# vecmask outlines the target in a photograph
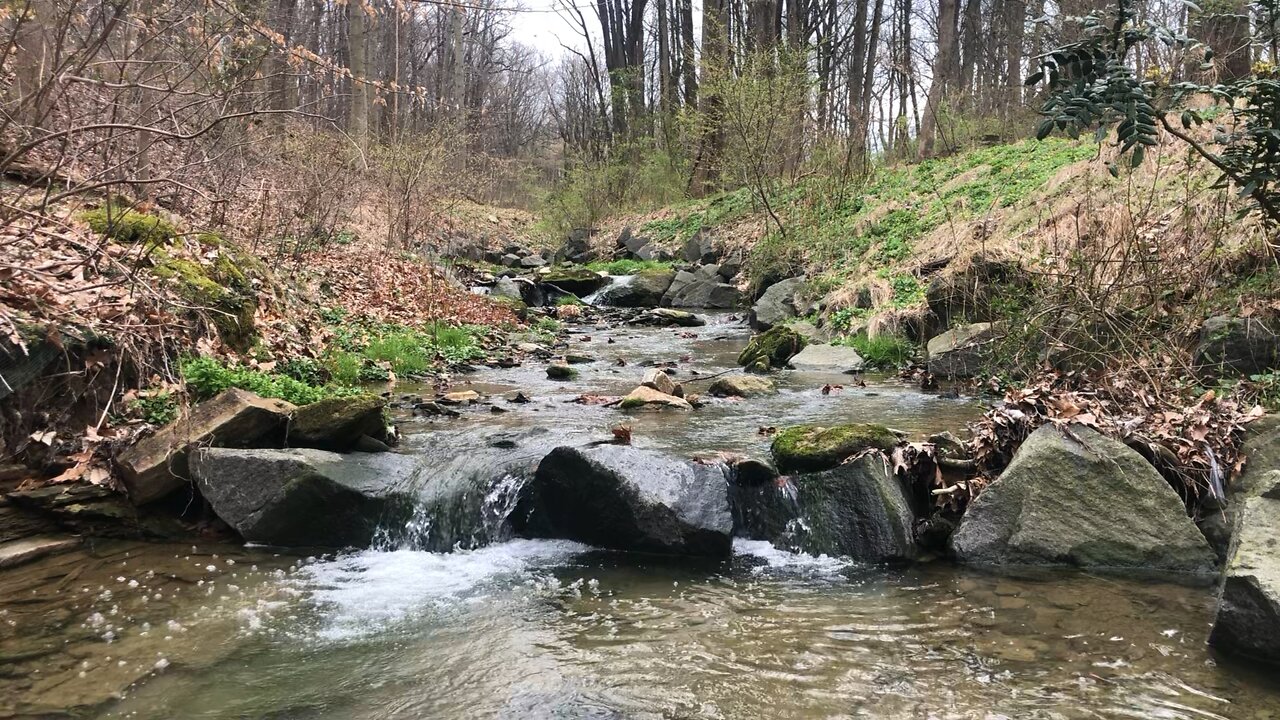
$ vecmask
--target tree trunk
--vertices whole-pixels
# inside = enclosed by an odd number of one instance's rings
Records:
[[[367,84],[367,68],[365,47],[367,30],[367,20],[363,4],[357,0],[351,0],[346,5],[346,16],[348,25],[347,44],[349,59],[349,69],[352,75],[351,99],[348,130],[362,146],[368,141],[369,99]]]
[[[937,49],[933,66],[933,74],[924,113],[920,123],[918,157],[923,159],[933,155],[934,139],[938,124],[938,116],[942,111],[948,89],[952,82],[952,74],[955,69],[954,56],[956,52],[956,42],[959,8],[959,0],[939,0],[938,36]]]

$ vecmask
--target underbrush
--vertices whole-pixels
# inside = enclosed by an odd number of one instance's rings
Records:
[[[668,261],[620,259],[611,261],[600,261],[589,263],[585,267],[596,272],[604,272],[611,275],[633,275],[652,270],[667,270],[673,268],[673,263]]]
[[[358,393],[356,389],[338,384],[314,385],[280,373],[263,371],[235,364],[228,364],[211,357],[196,357],[181,360],[181,370],[188,390],[195,401],[208,399],[228,389],[237,388],[253,392],[263,397],[278,398],[299,406],[310,404],[329,397],[348,395]]]
[[[469,325],[453,326],[443,322],[432,323],[420,328],[348,319],[342,313],[330,311],[326,318],[332,321],[333,341],[320,362],[331,380],[344,385],[384,381],[393,375],[400,376],[424,375],[454,365],[481,359],[487,355],[479,341],[490,329],[483,326]]]

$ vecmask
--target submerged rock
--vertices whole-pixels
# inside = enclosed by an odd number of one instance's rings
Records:
[[[754,539],[767,540],[776,546],[792,551],[850,557],[857,560],[880,563],[910,560],[919,553],[913,533],[915,516],[900,482],[891,471],[887,458],[881,453],[870,453],[854,461],[826,471],[761,482],[739,476],[731,492],[733,512],[737,534]]]
[[[708,394],[718,397],[739,397],[746,398],[777,393],[776,386],[772,380],[763,377],[748,375],[729,375],[717,379],[708,390]]]
[[[674,459],[660,453],[626,446],[604,445],[588,448],[558,447],[542,460],[532,480],[525,488],[512,520],[518,533],[531,537],[568,539],[606,548],[665,554],[728,557],[731,552],[732,518],[729,511],[727,468],[722,464],[699,464]]]
[[[767,288],[751,309],[748,320],[751,328],[763,331],[797,316],[797,310],[795,300],[796,293],[803,288],[805,281],[804,277],[794,277],[775,283]]]
[[[845,346],[825,344],[810,344],[789,360],[789,365],[797,370],[830,371],[845,373],[852,373],[859,372],[865,367],[865,361],[854,348]]]
[[[737,358],[738,364],[743,366],[750,372],[766,372],[770,370],[785,367],[789,360],[806,347],[807,340],[787,326],[779,325],[761,334],[752,337]]]
[[[389,453],[362,453],[340,454],[314,449],[279,450],[208,448],[190,454],[190,472],[218,517],[237,531],[247,541],[283,546],[364,547],[371,544],[380,525],[403,526],[413,512],[413,490],[422,472],[422,465],[415,458]]]
[[[243,447],[277,443],[282,439],[288,418],[297,409],[291,404],[280,400],[266,399],[247,391],[233,388],[193,407],[186,414],[123,452],[117,461],[131,500],[140,505],[156,500],[183,486],[187,481],[187,450],[193,444],[224,447]]]
[[[1000,477],[970,504],[952,540],[952,549],[961,562],[992,566],[1047,565],[1069,564],[1089,568],[1121,568],[1188,573],[1207,573],[1213,570],[1216,558],[1206,539],[1187,515],[1180,497],[1152,466],[1131,448],[1082,425],[1070,425],[1066,431],[1046,424],[1028,437]]]
[[[626,410],[650,407],[661,409],[666,408],[685,410],[692,410],[692,405],[685,399],[668,394],[647,386],[639,386],[622,398],[619,404],[620,408]]]
[[[572,368],[567,364],[552,364],[547,367],[546,372],[548,378],[555,380],[575,380],[578,376],[578,371]]]
[[[770,448],[780,472],[815,472],[835,467],[848,458],[870,449],[888,451],[897,444],[898,439],[895,433],[884,426],[875,424],[854,423],[834,426],[803,425],[785,428],[776,435]]]
[[[369,394],[330,398],[297,408],[290,418],[287,436],[287,445],[294,447],[306,447],[341,452],[349,451],[358,445],[364,435],[378,440],[386,436],[383,414],[386,403],[382,398]]]
[[[690,312],[665,308],[657,308],[647,311],[633,321],[637,324],[687,327],[700,327],[705,325],[706,321],[701,317]]]

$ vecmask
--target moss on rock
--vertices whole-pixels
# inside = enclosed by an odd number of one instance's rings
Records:
[[[790,327],[779,325],[753,337],[738,357],[738,364],[744,366],[748,372],[766,372],[772,369],[784,367],[791,358],[807,346],[807,340]]]
[[[79,218],[87,223],[93,231],[122,243],[159,245],[166,244],[179,234],[173,224],[157,216],[111,205],[84,212]]]
[[[254,319],[257,304],[252,285],[235,258],[226,251],[221,251],[210,267],[191,260],[173,257],[158,248],[152,256],[155,263],[151,273],[160,279],[171,281],[180,296],[194,306],[208,309],[213,323],[223,341],[233,348],[245,349],[251,346],[256,334]]]
[[[780,431],[772,443],[771,450],[778,468],[783,472],[817,472],[835,467],[848,458],[869,449],[890,450],[899,440],[893,432],[884,426],[876,424],[853,423],[828,427],[813,425],[793,426]]]

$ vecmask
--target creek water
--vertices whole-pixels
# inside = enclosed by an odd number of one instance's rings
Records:
[[[681,562],[602,551],[565,541],[506,540],[474,548],[429,553],[413,543],[310,557],[258,548],[101,541],[0,574],[0,717],[180,718],[297,720],[459,718],[1280,718],[1280,689],[1273,675],[1217,659],[1205,644],[1213,612],[1212,589],[1060,571],[1009,578],[986,575],[938,562],[891,570],[779,551],[764,543],[738,540],[731,562]],[[574,382],[547,381],[542,364],[480,372],[450,389],[478,389],[506,412],[476,404],[452,420],[403,416],[404,451],[448,459],[494,448],[493,438],[510,434],[510,453],[534,452],[563,438],[607,437],[610,425],[626,419],[636,444],[687,455],[710,451],[765,452],[769,440],[758,429],[798,422],[878,420],[914,435],[961,427],[982,410],[974,400],[946,400],[880,377],[854,388],[847,375],[784,374],[777,396],[743,401],[714,400],[696,413],[632,413],[570,401],[583,393],[617,395],[633,388],[646,362],[671,361],[693,392],[704,378],[729,368],[748,331],[725,316],[691,330],[576,328],[570,350],[594,356]],[[478,505],[498,521],[508,504],[500,481]],[[517,390],[532,401],[512,404],[501,396]],[[846,387],[824,396],[819,388],[832,382]]]

